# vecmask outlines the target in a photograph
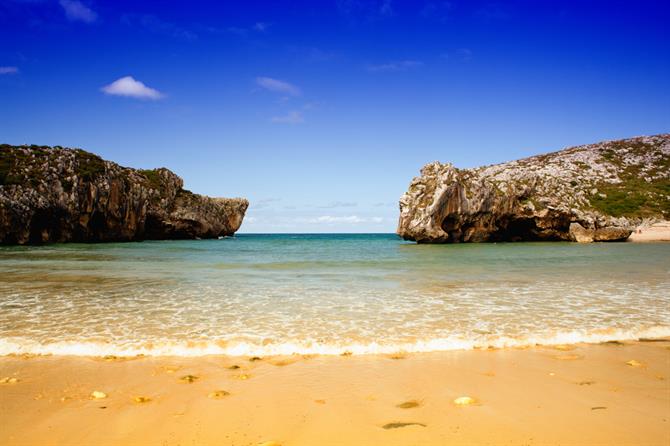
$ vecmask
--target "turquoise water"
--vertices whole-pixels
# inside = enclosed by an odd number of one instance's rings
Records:
[[[219,240],[147,242],[115,244],[80,244],[0,248],[0,353],[201,355],[214,354],[366,353],[436,350],[619,339],[670,335],[670,244],[595,244],[549,243],[420,245],[404,242],[391,234],[321,235],[244,235]]]

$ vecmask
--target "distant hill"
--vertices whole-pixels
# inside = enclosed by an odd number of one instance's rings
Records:
[[[626,239],[633,228],[644,220],[670,220],[670,134],[655,135],[580,146],[510,162],[471,169],[457,169],[453,165],[436,162],[426,165],[400,200],[400,215],[397,233],[405,239],[426,243],[538,240],[566,240],[589,241]]]
[[[207,238],[233,234],[241,226],[248,204],[246,199],[211,198],[191,193],[183,188],[183,180],[168,169],[139,170],[120,166],[85,150],[42,146],[13,146],[0,144],[0,244],[19,244],[57,242],[94,242],[160,239]]]

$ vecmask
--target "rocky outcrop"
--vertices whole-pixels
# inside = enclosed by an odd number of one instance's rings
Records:
[[[183,189],[183,180],[168,169],[139,170],[120,166],[83,150],[57,147],[0,145],[0,244],[28,244],[52,242],[96,242],[165,239],[209,238],[235,234],[242,222],[249,203],[244,199],[213,198],[197,195]]]
[[[535,240],[612,241],[625,240],[641,221],[667,220],[670,215],[670,133],[576,147],[506,163],[472,169],[459,169],[450,164],[435,162],[424,166],[419,177],[414,178],[408,190],[400,200],[400,214],[397,232],[403,239],[426,243],[472,242]]]

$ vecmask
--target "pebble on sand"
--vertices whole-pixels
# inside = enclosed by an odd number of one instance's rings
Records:
[[[92,392],[90,396],[94,399],[102,399],[107,398],[108,395],[104,392],[96,390]]]
[[[251,376],[248,374],[238,374],[240,375],[235,375],[233,378],[240,380],[248,380]]]
[[[147,403],[151,401],[151,398],[144,396],[135,396],[133,399],[134,402],[140,404]]]
[[[640,362],[634,359],[631,360],[626,362],[627,365],[634,367],[640,367],[644,365]]]
[[[474,398],[467,396],[462,396],[457,398],[453,401],[455,405],[461,406],[465,406],[474,405],[478,403],[478,401]]]
[[[15,377],[5,377],[1,379],[0,378],[0,383],[3,384],[15,384],[19,382],[19,379]]]
[[[221,399],[231,394],[228,391],[224,390],[217,390],[208,394],[208,398],[213,399]]]

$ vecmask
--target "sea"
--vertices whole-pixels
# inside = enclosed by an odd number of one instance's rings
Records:
[[[394,234],[241,234],[218,240],[158,241],[122,243],[0,247],[0,354],[199,356],[203,355],[380,354],[609,341],[670,336],[670,243],[521,243],[420,245],[402,240]]]

